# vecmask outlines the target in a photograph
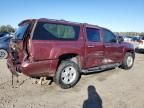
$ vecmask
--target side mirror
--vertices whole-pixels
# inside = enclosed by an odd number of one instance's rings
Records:
[[[120,43],[124,42],[124,40],[122,36],[118,36],[118,42]]]

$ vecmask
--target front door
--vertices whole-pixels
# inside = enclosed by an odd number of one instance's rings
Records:
[[[104,29],[103,31],[103,35],[104,49],[105,55],[104,53],[105,57],[103,61],[104,64],[117,63],[121,61],[123,52],[123,46],[118,42],[117,38],[111,31]]]

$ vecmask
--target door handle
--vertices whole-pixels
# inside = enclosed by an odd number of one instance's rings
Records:
[[[88,48],[94,48],[96,46],[90,45],[89,44]]]

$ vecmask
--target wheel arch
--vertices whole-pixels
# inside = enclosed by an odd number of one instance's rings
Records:
[[[128,53],[132,53],[134,59],[135,57],[135,51],[133,50],[127,50],[126,49],[125,54]]]
[[[70,60],[76,63],[76,65],[77,63],[80,68],[81,66],[81,64],[80,55],[76,53],[65,53],[61,55],[57,58],[59,59],[58,62],[57,68],[63,60]]]

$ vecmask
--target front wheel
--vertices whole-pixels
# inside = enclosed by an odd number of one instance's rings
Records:
[[[131,69],[133,66],[134,61],[134,57],[133,57],[132,53],[126,53],[123,61],[121,67],[124,69]]]
[[[77,84],[78,81],[80,77],[79,66],[74,62],[68,60],[66,61],[62,61],[58,68],[58,69],[54,78],[54,80],[56,83],[57,84],[61,87],[61,88],[66,89],[70,88]]]

